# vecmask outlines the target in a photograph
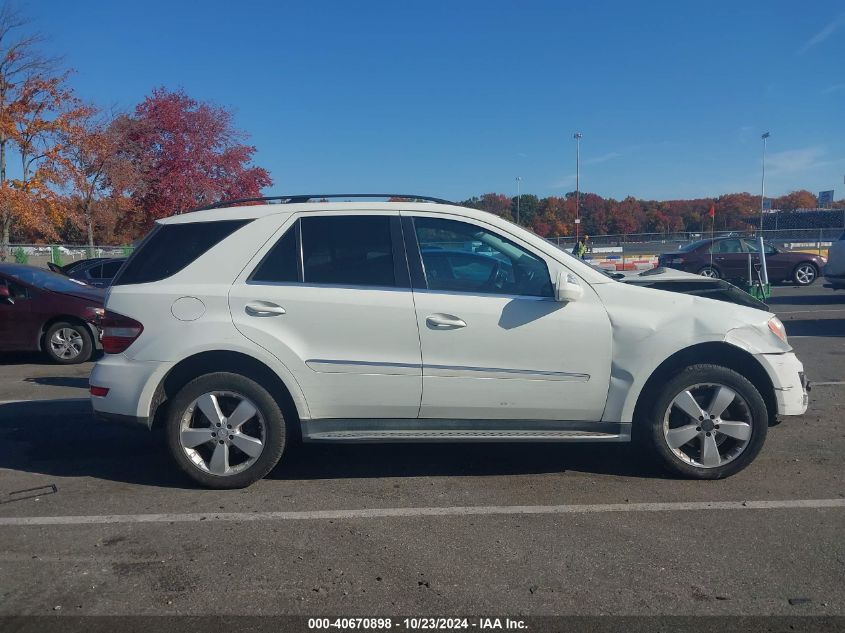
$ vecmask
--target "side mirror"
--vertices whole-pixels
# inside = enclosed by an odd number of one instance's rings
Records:
[[[583,289],[576,276],[562,269],[558,275],[557,282],[555,285],[555,299],[559,302],[570,302],[579,300],[583,295]]]

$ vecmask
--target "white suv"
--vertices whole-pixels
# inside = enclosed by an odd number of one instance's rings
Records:
[[[409,202],[308,202],[308,197],[293,197],[283,203],[208,209],[161,220],[121,270],[107,297],[103,344],[106,354],[90,375],[93,408],[103,418],[165,427],[169,449],[178,465],[199,484],[216,488],[243,487],[267,475],[295,439],[311,442],[626,442],[636,439],[674,473],[702,479],[725,478],[753,461],[778,415],[803,415],[808,402],[802,364],[791,351],[781,322],[768,312],[709,299],[622,284],[606,276],[526,230],[493,215],[432,199]]]

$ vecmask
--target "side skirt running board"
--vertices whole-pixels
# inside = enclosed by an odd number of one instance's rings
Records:
[[[455,420],[433,419],[317,419],[302,422],[302,435],[305,442],[381,443],[400,442],[610,442],[615,443],[631,441],[631,423],[581,422],[537,420]]]

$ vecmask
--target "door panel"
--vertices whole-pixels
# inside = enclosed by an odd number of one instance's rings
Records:
[[[359,235],[351,223],[340,227],[342,215],[331,216],[340,223],[316,225],[312,222],[326,216],[310,213],[301,225],[294,219],[276,245],[291,247],[289,255],[278,250],[260,255],[259,274],[250,279],[248,270],[230,291],[230,307],[235,325],[241,333],[279,358],[295,376],[305,396],[313,418],[414,418],[418,415],[422,385],[419,340],[411,292],[407,282],[407,267],[404,277],[379,264],[388,260],[405,266],[401,244],[393,243],[394,230],[400,233],[397,214],[394,225],[363,226]],[[266,262],[284,281],[270,281],[272,274],[263,274]],[[343,284],[309,282],[309,275],[322,280],[343,280]],[[354,285],[357,277],[386,285]],[[390,222],[389,215],[364,216]],[[380,246],[385,243],[389,246],[386,252]]]
[[[723,277],[729,279],[737,279],[747,277],[748,255],[745,251],[741,240],[732,238],[715,242],[713,246],[713,263],[721,272]]]
[[[611,327],[605,309],[594,292],[585,284],[583,299],[565,304],[546,296],[507,294],[503,292],[516,290],[537,295],[548,294],[549,262],[555,274],[561,265],[550,261],[485,226],[461,219],[452,239],[424,231],[425,224],[416,219],[427,216],[414,214],[416,227],[414,238],[419,244],[422,266],[436,262],[438,276],[425,282],[426,286],[469,284],[472,275],[454,268],[467,265],[463,260],[442,255],[433,246],[438,238],[444,251],[462,250],[482,264],[484,257],[497,258],[505,263],[480,282],[489,292],[415,288],[414,297],[422,350],[423,390],[420,418],[600,421],[607,396],[611,354]],[[452,271],[443,266],[443,259],[454,259]],[[468,233],[477,230],[477,240]]]
[[[36,349],[37,343],[37,331],[31,310],[31,302],[26,287],[0,276],[0,284],[8,286],[12,300],[0,299],[0,349],[7,351],[27,351]]]

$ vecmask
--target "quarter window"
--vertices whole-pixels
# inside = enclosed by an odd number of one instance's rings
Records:
[[[162,280],[169,277],[182,270],[214,246],[251,221],[252,220],[223,220],[219,221],[199,222],[158,225],[148,236],[139,248],[135,250],[115,280],[113,286],[144,283]]]
[[[418,217],[413,220],[420,250],[428,288],[433,290],[546,297],[552,297],[552,286],[547,265],[542,259],[506,238],[475,225],[452,220]]]
[[[278,240],[256,270],[252,277],[252,281],[261,282],[299,282],[297,245],[296,232],[297,228],[295,224]]]

